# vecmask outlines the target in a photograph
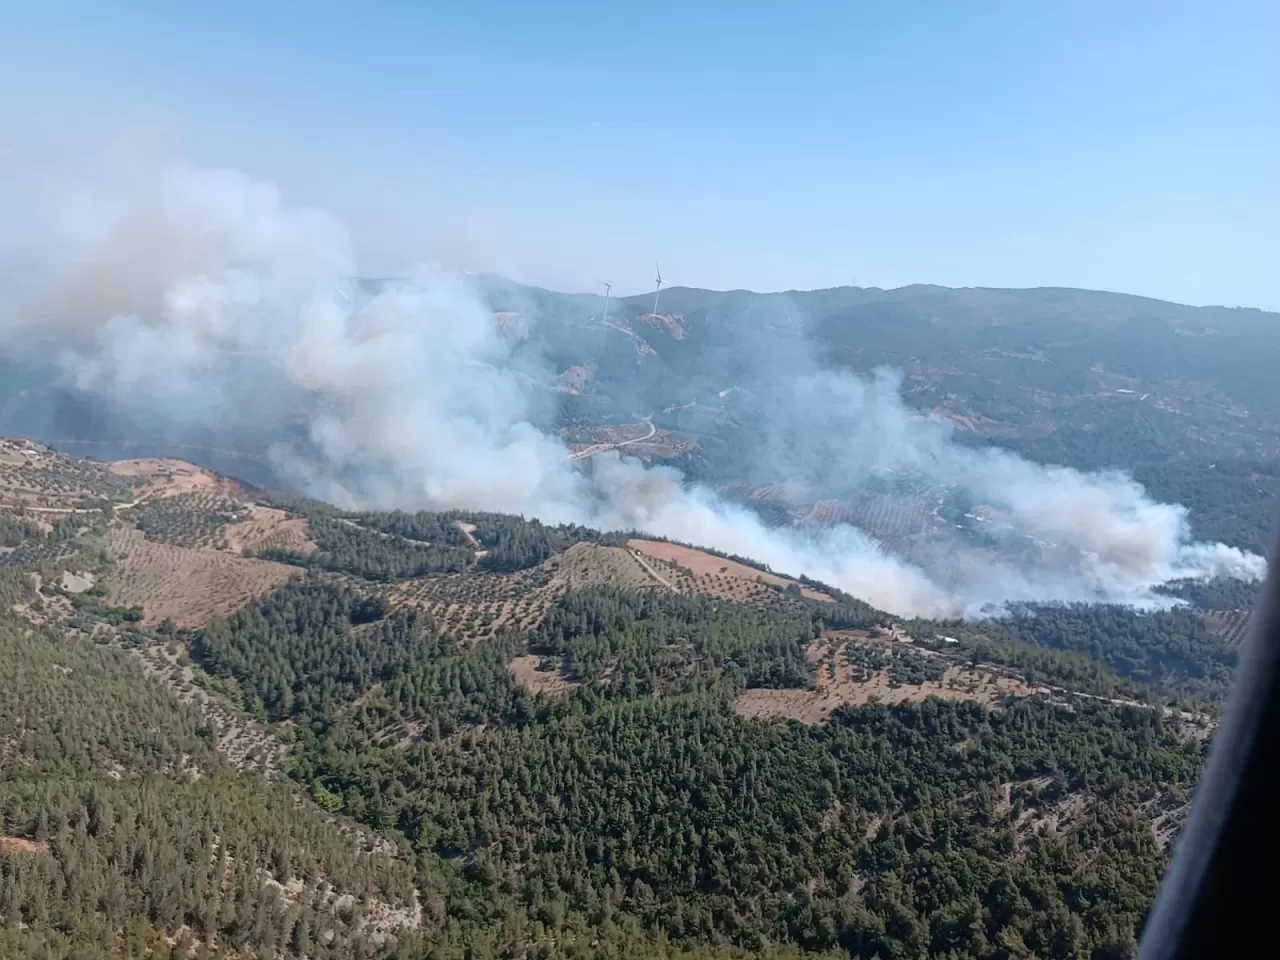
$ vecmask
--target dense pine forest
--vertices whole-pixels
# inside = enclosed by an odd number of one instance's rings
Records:
[[[416,852],[457,868],[463,916],[527,923],[531,931],[612,930],[623,921],[678,943],[720,942],[754,950],[769,942],[880,957],[1127,956],[1163,869],[1164,850],[1150,823],[1188,800],[1202,760],[1203,742],[1153,709],[1095,703],[1074,709],[1028,700],[997,711],[935,700],[916,706],[840,709],[823,728],[743,719],[729,709],[733,693],[745,685],[800,686],[813,682],[800,650],[815,636],[813,614],[769,614],[723,602],[605,589],[565,596],[527,643],[530,650],[559,658],[582,687],[568,701],[529,696],[502,667],[517,638],[476,650],[441,640],[431,624],[354,614],[345,591],[303,583],[198,634],[195,647],[210,669],[245,679],[278,675],[286,664],[324,664],[328,673],[294,677],[324,696],[294,698],[287,713],[298,721],[288,772],[326,807],[403,838]],[[234,636],[254,662],[232,667],[215,651]],[[391,661],[385,653],[398,647],[417,650],[417,661]],[[407,727],[415,732],[407,743],[383,735]],[[337,633],[344,657],[325,656]],[[245,686],[247,707],[260,694]]]
[[[488,514],[356,513],[272,497],[270,507],[305,525],[305,540],[264,539],[229,552],[252,507],[222,497],[180,497],[44,523],[14,511],[0,526],[7,563],[0,575],[0,728],[0,958],[603,957],[1132,958],[1235,668],[1236,653],[1191,606],[1154,614],[1113,607],[1027,607],[985,622],[901,622],[821,583],[717,594],[715,576],[698,591],[658,579],[610,580],[631,561],[627,537]],[[154,555],[183,594],[194,558],[276,577],[206,616],[178,623],[156,614]],[[495,597],[533,604],[537,616],[494,615],[485,631],[460,630],[454,609]],[[761,693],[827,706],[810,722],[745,712],[740,705]],[[279,750],[280,764],[252,767],[227,748],[241,729]],[[1224,583],[1175,585],[1187,599],[1245,601],[1244,592]]]

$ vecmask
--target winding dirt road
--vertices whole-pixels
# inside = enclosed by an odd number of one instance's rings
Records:
[[[641,420],[649,425],[649,432],[643,436],[629,439],[615,443],[595,444],[569,456],[569,461],[577,461],[589,458],[598,454],[648,440],[656,434],[657,429],[652,420],[653,415],[648,415]]]

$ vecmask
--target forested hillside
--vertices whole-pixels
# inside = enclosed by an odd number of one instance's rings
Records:
[[[239,956],[243,950],[317,957],[375,956],[391,931],[422,924],[411,863],[294,799],[294,789],[237,773],[212,748],[212,733],[197,712],[182,705],[118,651],[60,637],[5,614],[0,622],[0,808],[4,819],[0,833],[0,957],[79,957],[168,956],[199,944],[208,956]]]
[[[1148,615],[1117,607],[1035,607],[987,622],[900,621],[824,584],[786,580],[742,558],[492,514],[353,512],[259,493],[178,461],[127,461],[107,468],[29,445],[12,473],[1,472],[0,647],[0,957],[531,957],[764,956],[1130,958],[1199,773],[1235,664],[1235,649],[1192,608]],[[1236,604],[1247,599],[1223,583],[1172,587],[1199,604]]]

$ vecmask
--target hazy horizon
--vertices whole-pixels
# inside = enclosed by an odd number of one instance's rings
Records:
[[[917,287],[956,291],[975,290],[998,292],[1063,291],[1100,294],[1140,299],[1188,307],[1256,311],[1266,313],[1280,313],[1280,308],[1271,308],[1249,304],[1206,303],[1192,303],[1123,290],[1049,284],[1030,286],[996,286],[977,284],[940,284],[923,280],[888,286],[844,284],[810,287],[786,287],[771,289],[744,287],[717,287],[685,282],[668,284],[665,277],[662,287],[663,294],[681,290],[726,294],[746,294],[763,296],[818,293],[847,289],[890,293]],[[466,275],[491,277],[533,289],[574,296],[595,296],[602,300],[605,296],[603,289],[556,287],[518,281],[497,271],[465,271]],[[648,288],[620,292],[616,285],[610,292],[611,300],[631,300],[654,296],[654,285]],[[373,281],[412,280],[413,270],[377,275],[362,272],[359,279]]]
[[[578,2],[433,9],[401,3],[381,4],[379,17],[281,3],[268,10],[236,2],[182,10],[71,1],[13,10],[0,89],[0,176],[65,155],[82,156],[125,129],[152,154],[274,182],[293,203],[328,210],[347,224],[363,274],[400,273],[420,262],[498,274],[549,289],[643,293],[652,290],[655,260],[670,285],[762,291],[910,285],[1113,290],[1185,304],[1279,308],[1280,188],[1270,159],[1280,153],[1276,106],[1280,62],[1272,55],[1280,8],[1254,0],[1218,4],[931,5],[926,16],[896,4],[764,6],[725,15],[658,2],[639,15]]]

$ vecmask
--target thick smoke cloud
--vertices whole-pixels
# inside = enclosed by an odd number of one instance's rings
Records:
[[[480,292],[462,278],[430,269],[373,297],[358,287],[351,245],[341,225],[319,212],[288,207],[273,187],[229,172],[145,165],[104,174],[10,177],[0,198],[9,233],[0,249],[0,276],[10,305],[0,324],[9,349],[56,355],[69,385],[111,396],[124,407],[195,427],[231,420],[294,424],[269,451],[278,472],[303,492],[345,506],[484,509],[656,534],[757,558],[783,572],[813,576],[896,613],[927,615],[973,613],[1007,601],[1086,600],[1155,603],[1152,588],[1175,577],[1261,576],[1263,560],[1219,544],[1192,543],[1185,509],[1154,502],[1128,476],[1041,466],[1001,451],[957,445],[946,426],[906,407],[892,371],[862,378],[820,367],[808,350],[801,322],[781,308],[753,342],[752,324],[718,373],[764,386],[756,458],[802,484],[866,482],[906,471],[998,507],[979,545],[956,538],[945,551],[906,562],[849,525],[820,531],[767,528],[756,515],[667,469],[606,453],[581,470],[545,425],[548,370],[540,368],[538,352],[500,326]]]

